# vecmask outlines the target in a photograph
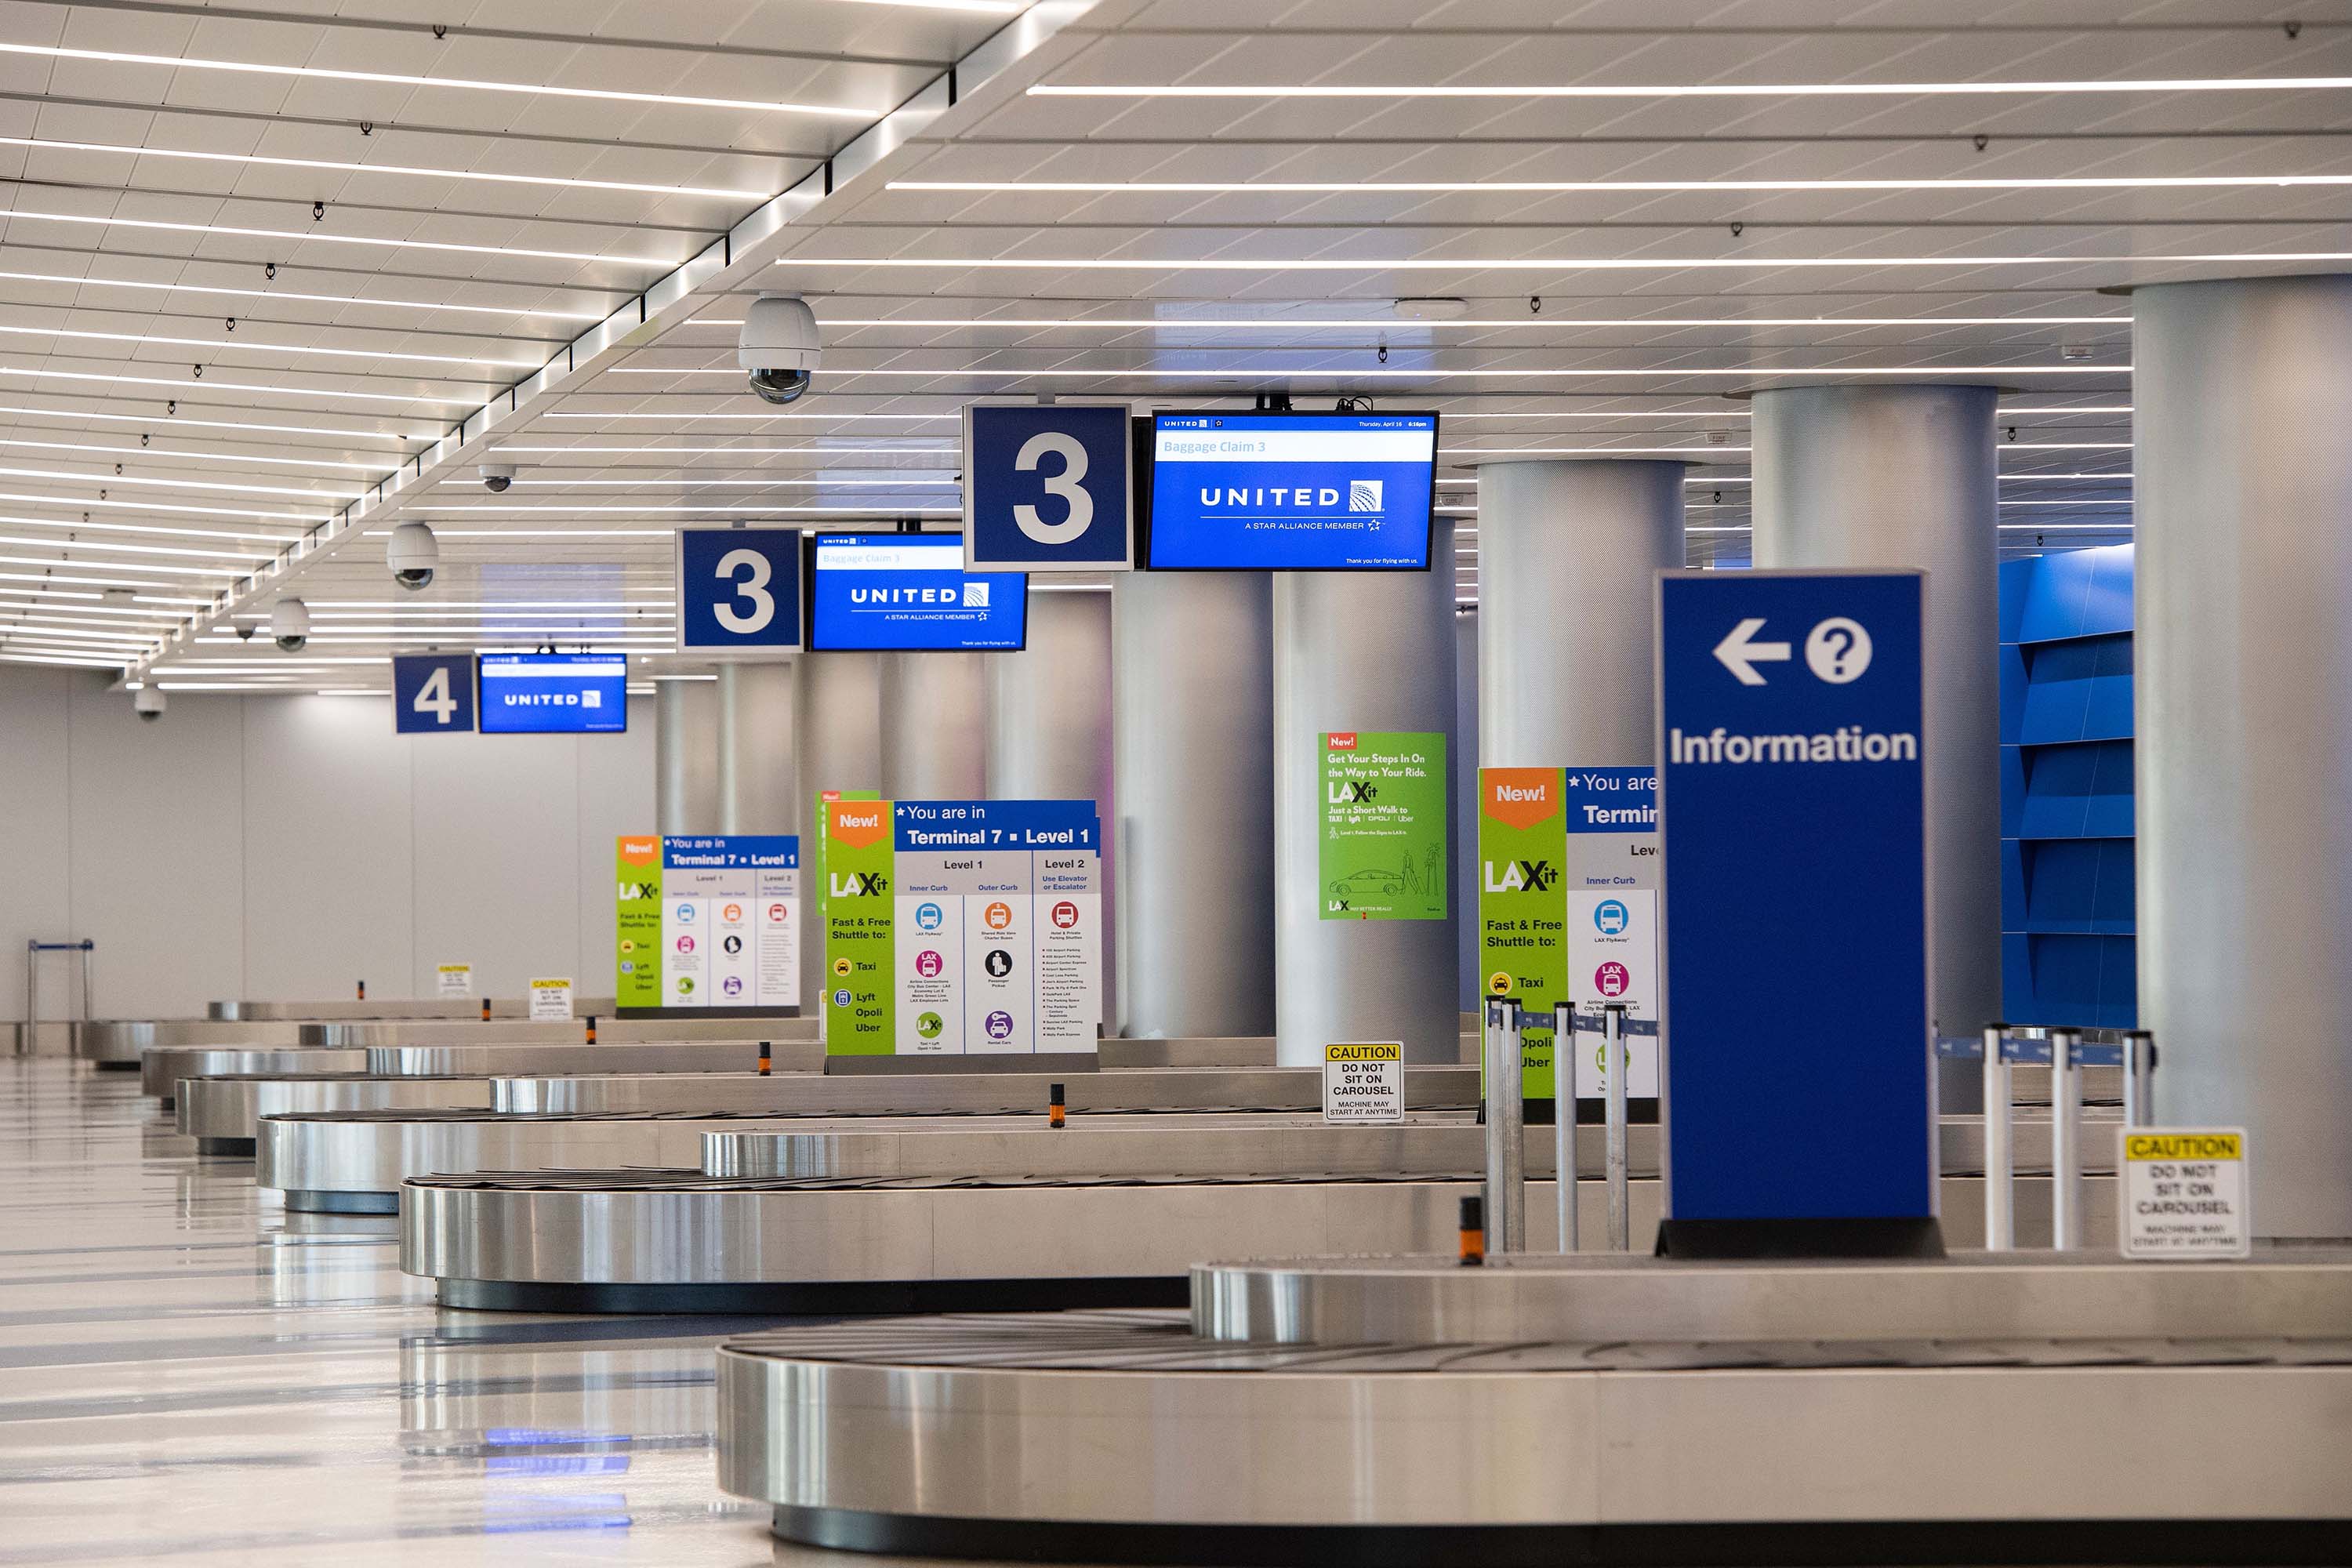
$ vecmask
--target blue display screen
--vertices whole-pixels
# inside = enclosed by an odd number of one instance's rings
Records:
[[[1339,569],[1422,570],[1429,566],[1437,420],[1435,414],[1267,414],[1215,412],[1155,414],[1148,565],[1160,569],[1291,570]]]
[[[961,535],[819,535],[814,543],[806,647],[813,650],[1016,650],[1024,645],[1026,574],[1016,573],[966,573]]]
[[[627,728],[626,658],[619,654],[483,654],[478,660],[478,727],[484,733],[585,732],[621,732]]]

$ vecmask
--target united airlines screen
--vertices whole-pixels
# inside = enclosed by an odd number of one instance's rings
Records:
[[[621,732],[627,728],[625,656],[592,654],[483,655],[478,658],[478,726],[484,733],[580,732]]]
[[[1026,574],[1016,573],[968,573],[963,569],[964,547],[961,534],[909,535],[818,536],[814,546],[806,647],[813,650],[992,650],[1021,648],[1024,643]]]
[[[1251,570],[1361,569],[1422,570],[1429,566],[1437,420],[1433,414],[1287,415],[1220,412],[1155,414],[1148,564],[1153,568]]]

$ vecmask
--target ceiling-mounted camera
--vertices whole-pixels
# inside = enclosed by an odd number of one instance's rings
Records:
[[[484,486],[493,494],[503,494],[509,489],[517,474],[517,466],[510,463],[487,463],[479,466],[478,471]]]
[[[272,608],[269,618],[269,630],[276,645],[282,652],[299,652],[306,647],[310,631],[310,616],[305,604],[299,597],[279,600]]]
[[[158,687],[147,683],[132,693],[134,710],[142,721],[150,722],[157,721],[165,710],[167,702],[166,694]]]
[[[751,390],[770,405],[786,405],[807,393],[822,353],[820,331],[813,311],[803,300],[793,296],[766,295],[754,300],[747,311],[739,340],[739,365],[746,372]]]
[[[399,524],[394,529],[387,543],[387,563],[394,582],[404,590],[421,591],[433,582],[438,559],[437,540],[429,526],[422,522],[411,521]]]

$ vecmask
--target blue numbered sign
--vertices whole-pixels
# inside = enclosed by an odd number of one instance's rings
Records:
[[[964,410],[964,524],[967,570],[1127,571],[1133,556],[1130,415],[1125,404],[968,405]]]
[[[394,656],[394,704],[396,733],[471,733],[477,729],[475,657],[467,653]]]
[[[723,658],[774,657],[801,644],[801,534],[798,529],[716,526],[682,528],[677,533],[676,578],[677,631],[680,652]]]

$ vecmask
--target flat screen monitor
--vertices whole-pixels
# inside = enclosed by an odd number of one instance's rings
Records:
[[[805,647],[811,650],[942,651],[1020,649],[1025,644],[1025,573],[966,573],[961,534],[818,534],[813,539]]]
[[[478,660],[478,728],[485,733],[588,733],[625,731],[627,726],[626,658],[618,654],[483,654]]]
[[[1298,414],[1211,411],[1154,414],[1147,565],[1156,569],[1259,570],[1424,570],[1429,567],[1438,417],[1433,413]]]

